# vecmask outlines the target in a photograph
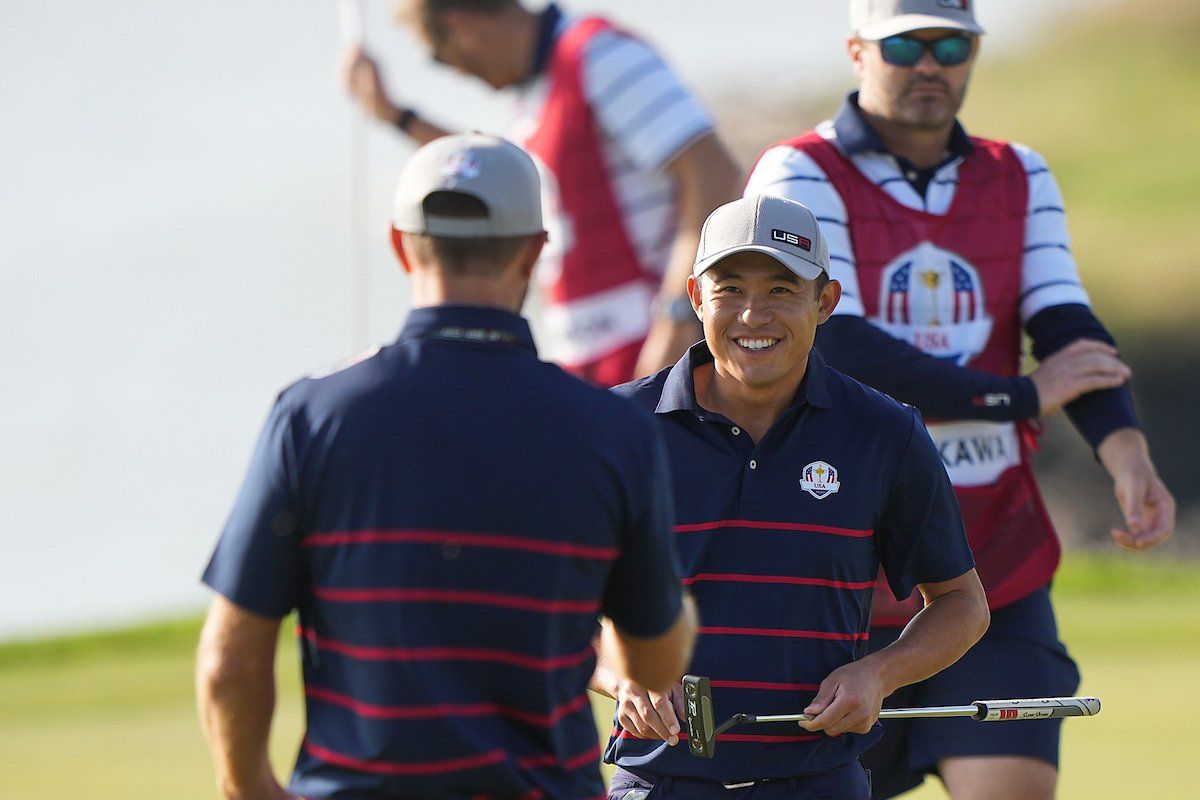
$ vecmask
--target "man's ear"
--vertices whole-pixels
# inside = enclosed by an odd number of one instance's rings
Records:
[[[411,274],[412,268],[404,250],[404,234],[393,226],[391,229],[391,240],[393,248],[403,269],[406,274]]]
[[[693,308],[696,314],[697,318],[703,321],[701,288],[699,279],[694,276],[689,275],[687,282],[687,291]]]
[[[846,38],[846,49],[857,81],[861,83],[861,76],[863,55],[866,45],[858,36],[852,34]]]
[[[549,233],[544,232],[535,236],[531,236],[524,246],[520,256],[520,269],[522,277],[526,280],[531,279],[534,270],[542,252],[549,238]]]
[[[818,324],[824,323],[832,314],[841,298],[842,292],[840,282],[831,278],[823,289],[818,299],[820,305],[819,310]]]

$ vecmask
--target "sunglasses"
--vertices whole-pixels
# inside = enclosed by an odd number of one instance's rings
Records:
[[[930,52],[937,63],[942,66],[955,66],[963,63],[972,55],[973,37],[955,34],[929,41],[923,40],[904,34],[884,38],[878,42],[883,60],[889,64],[902,67],[912,67],[920,60],[926,51]]]

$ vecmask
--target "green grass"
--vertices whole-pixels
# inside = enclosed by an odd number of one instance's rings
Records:
[[[200,622],[189,620],[120,632],[0,646],[0,798],[51,800],[85,797],[130,800],[186,800],[215,797],[210,768],[192,703],[192,659]],[[1200,742],[1185,708],[1200,689],[1200,614],[1200,564],[1129,556],[1071,554],[1055,588],[1064,638],[1084,670],[1083,692],[1099,695],[1106,705],[1100,718],[1067,722],[1062,798],[1192,797],[1192,781],[1186,766]],[[303,721],[295,647],[289,642],[280,649],[280,705],[271,748],[279,773],[285,775],[294,757]],[[938,784],[931,780],[914,798],[942,797]],[[597,726],[606,727],[608,710],[598,702]]]

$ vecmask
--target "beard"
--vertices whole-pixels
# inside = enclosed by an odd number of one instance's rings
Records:
[[[916,130],[933,131],[941,130],[953,122],[959,111],[965,98],[966,88],[965,84],[957,90],[941,78],[914,77],[907,85],[896,102],[896,112],[894,119],[906,127]]]

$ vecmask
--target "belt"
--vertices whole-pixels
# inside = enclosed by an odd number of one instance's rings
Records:
[[[621,769],[632,773],[651,785],[660,783],[669,791],[674,784],[679,783],[713,787],[719,786],[727,790],[733,790],[753,787],[768,784],[789,784],[792,789],[797,788],[800,782],[823,773],[806,773],[784,777],[771,777],[740,781],[731,781],[727,782],[718,780],[686,776],[658,776],[623,767]]]

